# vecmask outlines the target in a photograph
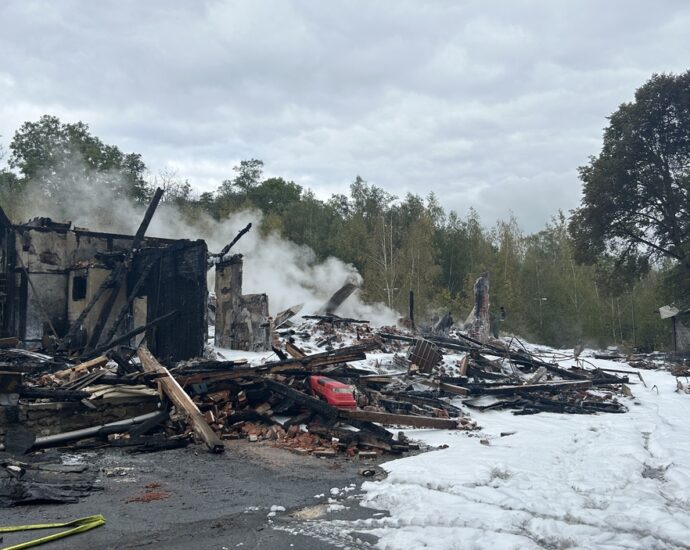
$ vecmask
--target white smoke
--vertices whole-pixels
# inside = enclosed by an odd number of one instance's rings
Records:
[[[177,239],[204,239],[211,253],[220,251],[247,223],[252,222],[253,228],[239,240],[229,254],[244,254],[243,294],[266,293],[269,298],[269,307],[272,315],[294,305],[305,304],[301,314],[315,313],[347,280],[361,283],[362,277],[353,266],[333,257],[318,263],[314,252],[308,247],[295,244],[274,233],[263,236],[260,231],[262,213],[256,210],[234,213],[226,220],[220,222],[204,214],[189,220],[175,207],[166,203],[159,205],[147,232],[147,236]],[[39,216],[50,217],[56,221],[72,221],[75,226],[97,231],[132,234],[137,230],[145,211],[145,206],[132,204],[129,200],[109,191],[116,174],[87,170],[83,161],[72,161],[60,170],[65,174],[51,174],[51,178],[57,178],[70,183],[59,187],[52,199],[46,199],[45,193],[37,193],[15,209],[15,223]],[[369,320],[378,325],[394,324],[400,315],[383,304],[366,304],[355,291],[337,311],[338,315]],[[213,291],[213,268],[210,272],[209,290]]]
[[[355,267],[334,257],[318,262],[312,249],[284,239],[275,232],[263,237],[259,230],[262,214],[258,211],[244,211],[232,215],[229,220],[221,223],[215,222],[212,234],[208,234],[206,240],[211,251],[218,251],[234,237],[247,223],[252,222],[253,226],[249,233],[245,234],[229,253],[240,253],[244,255],[243,293],[266,293],[269,297],[269,307],[272,314],[298,304],[304,304],[303,314],[313,313],[326,303],[332,294],[349,280],[361,285],[362,279]],[[338,315],[371,320],[376,324],[395,324],[398,314],[382,304],[365,304],[355,292],[338,310]],[[168,209],[158,220],[165,225]]]

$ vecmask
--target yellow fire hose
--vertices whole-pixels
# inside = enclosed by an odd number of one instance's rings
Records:
[[[19,550],[35,546],[90,530],[105,524],[105,517],[99,514],[77,519],[70,522],[15,526],[4,527],[0,527],[0,533],[4,533],[40,529],[62,528],[69,527],[70,529],[32,540],[3,548],[2,550]]]

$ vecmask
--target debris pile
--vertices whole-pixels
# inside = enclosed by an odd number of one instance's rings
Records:
[[[362,329],[360,320],[346,320],[331,315],[312,318],[285,332],[276,351],[283,359],[252,365],[247,360],[197,359],[164,366],[142,345],[138,351],[138,360],[115,352],[71,366],[56,358],[23,350],[7,349],[1,351],[10,370],[1,373],[4,425],[21,424],[38,436],[29,448],[41,448],[79,441],[81,446],[104,444],[129,447],[132,452],[162,449],[186,444],[194,436],[215,452],[223,451],[223,439],[271,440],[284,447],[319,451],[326,447],[352,455],[360,451],[401,452],[410,447],[380,425],[472,430],[478,427],[462,407],[478,409],[510,408],[517,414],[531,414],[542,411],[568,413],[625,412],[626,408],[618,396],[630,394],[628,377],[597,369],[587,369],[582,361],[568,370],[496,339],[484,344],[456,330],[451,336],[413,335],[401,331]],[[90,414],[102,420],[85,428],[56,432],[62,425],[71,426],[70,414],[87,423]],[[297,345],[308,343],[319,352],[308,354]],[[368,357],[375,357],[363,367],[353,366]],[[40,406],[50,411],[41,419]]]
[[[618,399],[618,395],[629,395],[628,377],[616,375],[603,369],[587,368],[583,360],[572,358],[577,365],[566,370],[554,362],[547,362],[530,352],[523,346],[518,347],[497,339],[481,342],[459,331],[453,331],[453,337],[430,334],[417,338],[397,332],[383,332],[378,335],[385,341],[411,345],[407,360],[411,360],[410,370],[430,374],[428,385],[444,396],[462,396],[464,405],[479,410],[510,408],[516,414],[532,414],[540,412],[553,412],[583,414],[599,412],[626,412],[627,408]],[[441,350],[449,351],[455,359],[455,364],[445,364],[442,358]]]
[[[274,333],[272,341],[277,360],[251,363],[245,359],[228,360],[217,354],[179,362],[160,362],[142,343],[136,351],[124,348],[75,364],[63,358],[8,347],[0,351],[5,370],[0,375],[0,399],[3,403],[0,430],[10,460],[3,462],[0,481],[0,505],[41,501],[64,501],[88,492],[93,485],[87,480],[75,482],[73,476],[86,476],[86,469],[65,471],[53,468],[51,475],[66,476],[64,485],[52,481],[47,488],[40,485],[31,461],[29,452],[53,447],[90,448],[107,446],[122,447],[129,452],[151,452],[183,446],[196,439],[213,452],[224,452],[226,439],[260,440],[301,455],[371,459],[386,453],[397,454],[419,449],[398,427],[464,430],[471,431],[479,428],[467,409],[511,408],[515,414],[532,414],[544,411],[566,413],[625,412],[620,396],[630,395],[628,376],[588,367],[581,359],[568,369],[538,357],[526,349],[496,339],[482,343],[456,330],[440,336],[432,333],[418,334],[389,327],[376,331],[363,320],[345,319],[330,314],[310,317]]]

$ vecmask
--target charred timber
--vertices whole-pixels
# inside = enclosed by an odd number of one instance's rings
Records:
[[[580,380],[574,381],[570,381],[561,381],[535,384],[515,385],[470,385],[469,390],[472,395],[480,395],[484,394],[495,395],[504,395],[538,392],[559,392],[565,390],[582,390],[592,388],[592,380]]]
[[[224,247],[219,253],[215,254],[211,254],[210,257],[222,259],[230,250],[252,227],[252,223],[248,223],[242,230],[240,230],[233,240]],[[212,267],[213,263],[208,266]]]
[[[146,324],[136,328],[124,335],[106,344],[100,346],[90,352],[84,354],[81,358],[84,359],[98,355],[112,348],[130,341],[131,339],[140,334],[159,324],[172,319],[180,313],[176,310],[157,318]]]
[[[318,320],[326,322],[333,324],[354,323],[363,324],[367,324],[371,322],[369,320],[365,320],[350,318],[345,318],[334,315],[320,315],[315,314],[311,315],[307,315],[301,316],[306,319]]]
[[[157,188],[134,238],[129,252],[124,262],[120,263],[103,282],[90,301],[82,311],[76,320],[70,327],[60,347],[64,349],[68,347],[82,325],[85,319],[101,297],[110,288],[112,291],[101,311],[98,322],[89,341],[89,347],[94,348],[97,344],[120,288],[129,269],[132,259],[139,248],[152,217],[164,193],[161,188]]]
[[[33,399],[50,399],[56,401],[79,401],[86,398],[90,398],[91,394],[85,391],[45,388],[35,388],[21,387],[18,392],[21,397]]]
[[[175,406],[179,412],[183,414],[196,434],[206,445],[209,450],[214,453],[222,453],[225,448],[223,443],[208,424],[196,405],[172,376],[166,368],[161,365],[151,353],[146,346],[141,346],[137,352],[145,372],[149,372],[163,375],[158,381],[159,387]]]
[[[341,417],[346,420],[354,420],[374,422],[389,425],[401,425],[424,428],[447,429],[458,429],[458,423],[456,420],[439,418],[398,414],[358,410],[352,411],[341,411]]]
[[[339,410],[323,401],[307,395],[284,384],[273,380],[265,380],[264,383],[269,390],[279,394],[290,399],[295,403],[306,408],[327,420],[330,424],[334,422],[338,419]]]

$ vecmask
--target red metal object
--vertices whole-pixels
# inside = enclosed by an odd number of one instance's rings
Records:
[[[357,407],[353,386],[351,386],[324,376],[313,375],[309,377],[309,386],[314,394],[321,397],[330,405],[341,408],[353,409]]]

